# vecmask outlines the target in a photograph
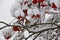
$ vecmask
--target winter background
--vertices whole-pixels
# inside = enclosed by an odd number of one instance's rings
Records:
[[[0,21],[3,21],[8,23],[14,18],[10,16],[12,15],[11,14],[10,9],[15,0],[0,0]],[[0,24],[0,28],[1,26],[3,24]]]

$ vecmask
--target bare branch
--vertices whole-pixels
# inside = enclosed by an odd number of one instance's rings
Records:
[[[8,25],[8,24],[2,21],[0,21],[0,23],[4,23],[2,24]]]
[[[16,18],[12,20],[9,24],[11,24]]]
[[[26,40],[33,35],[37,33],[32,33],[32,34],[28,36],[25,40]]]
[[[40,25],[51,24],[56,24],[54,23],[38,23],[40,24],[29,25],[32,26]]]
[[[33,40],[35,40],[40,34],[40,32],[39,32]]]

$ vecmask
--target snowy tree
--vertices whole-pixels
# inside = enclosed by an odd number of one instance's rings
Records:
[[[15,4],[12,5],[11,10],[11,16],[15,18],[16,19],[14,19],[9,23],[11,24],[4,23],[6,22],[0,21],[0,23],[2,23],[6,25],[2,27],[0,29],[2,32],[1,31],[2,35],[0,35],[4,38],[2,39],[9,40],[60,40],[60,2],[59,4],[60,0],[48,0],[50,1],[44,0],[15,0]]]

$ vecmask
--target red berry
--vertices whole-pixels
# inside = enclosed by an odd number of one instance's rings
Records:
[[[19,31],[19,28],[16,26],[14,26],[13,29],[13,31]]]
[[[33,0],[32,3],[35,4],[37,3],[37,0]]]
[[[32,18],[36,17],[34,16],[36,15],[32,15]]]
[[[21,19],[23,17],[19,16],[18,15],[17,19]]]
[[[10,37],[12,36],[8,36],[8,37],[5,38],[7,39],[12,38]]]
[[[52,4],[52,8],[54,8],[54,9],[58,7],[53,3]]]
[[[5,38],[8,40],[10,37],[11,39],[11,34],[7,35],[5,35]]]
[[[43,2],[45,0],[36,0],[39,2]]]
[[[38,14],[34,17],[36,18],[40,18],[40,15]]]
[[[45,4],[41,4],[42,7],[48,6]]]
[[[25,6],[27,2],[28,4],[28,1],[25,1],[24,4]]]

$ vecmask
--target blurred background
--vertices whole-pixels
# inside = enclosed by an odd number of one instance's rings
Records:
[[[0,0],[0,21],[4,21],[4,22],[8,23],[14,18],[12,17],[11,16],[10,9],[12,5],[12,3],[13,5],[15,0]],[[2,25],[4,24],[0,24],[0,28]]]

